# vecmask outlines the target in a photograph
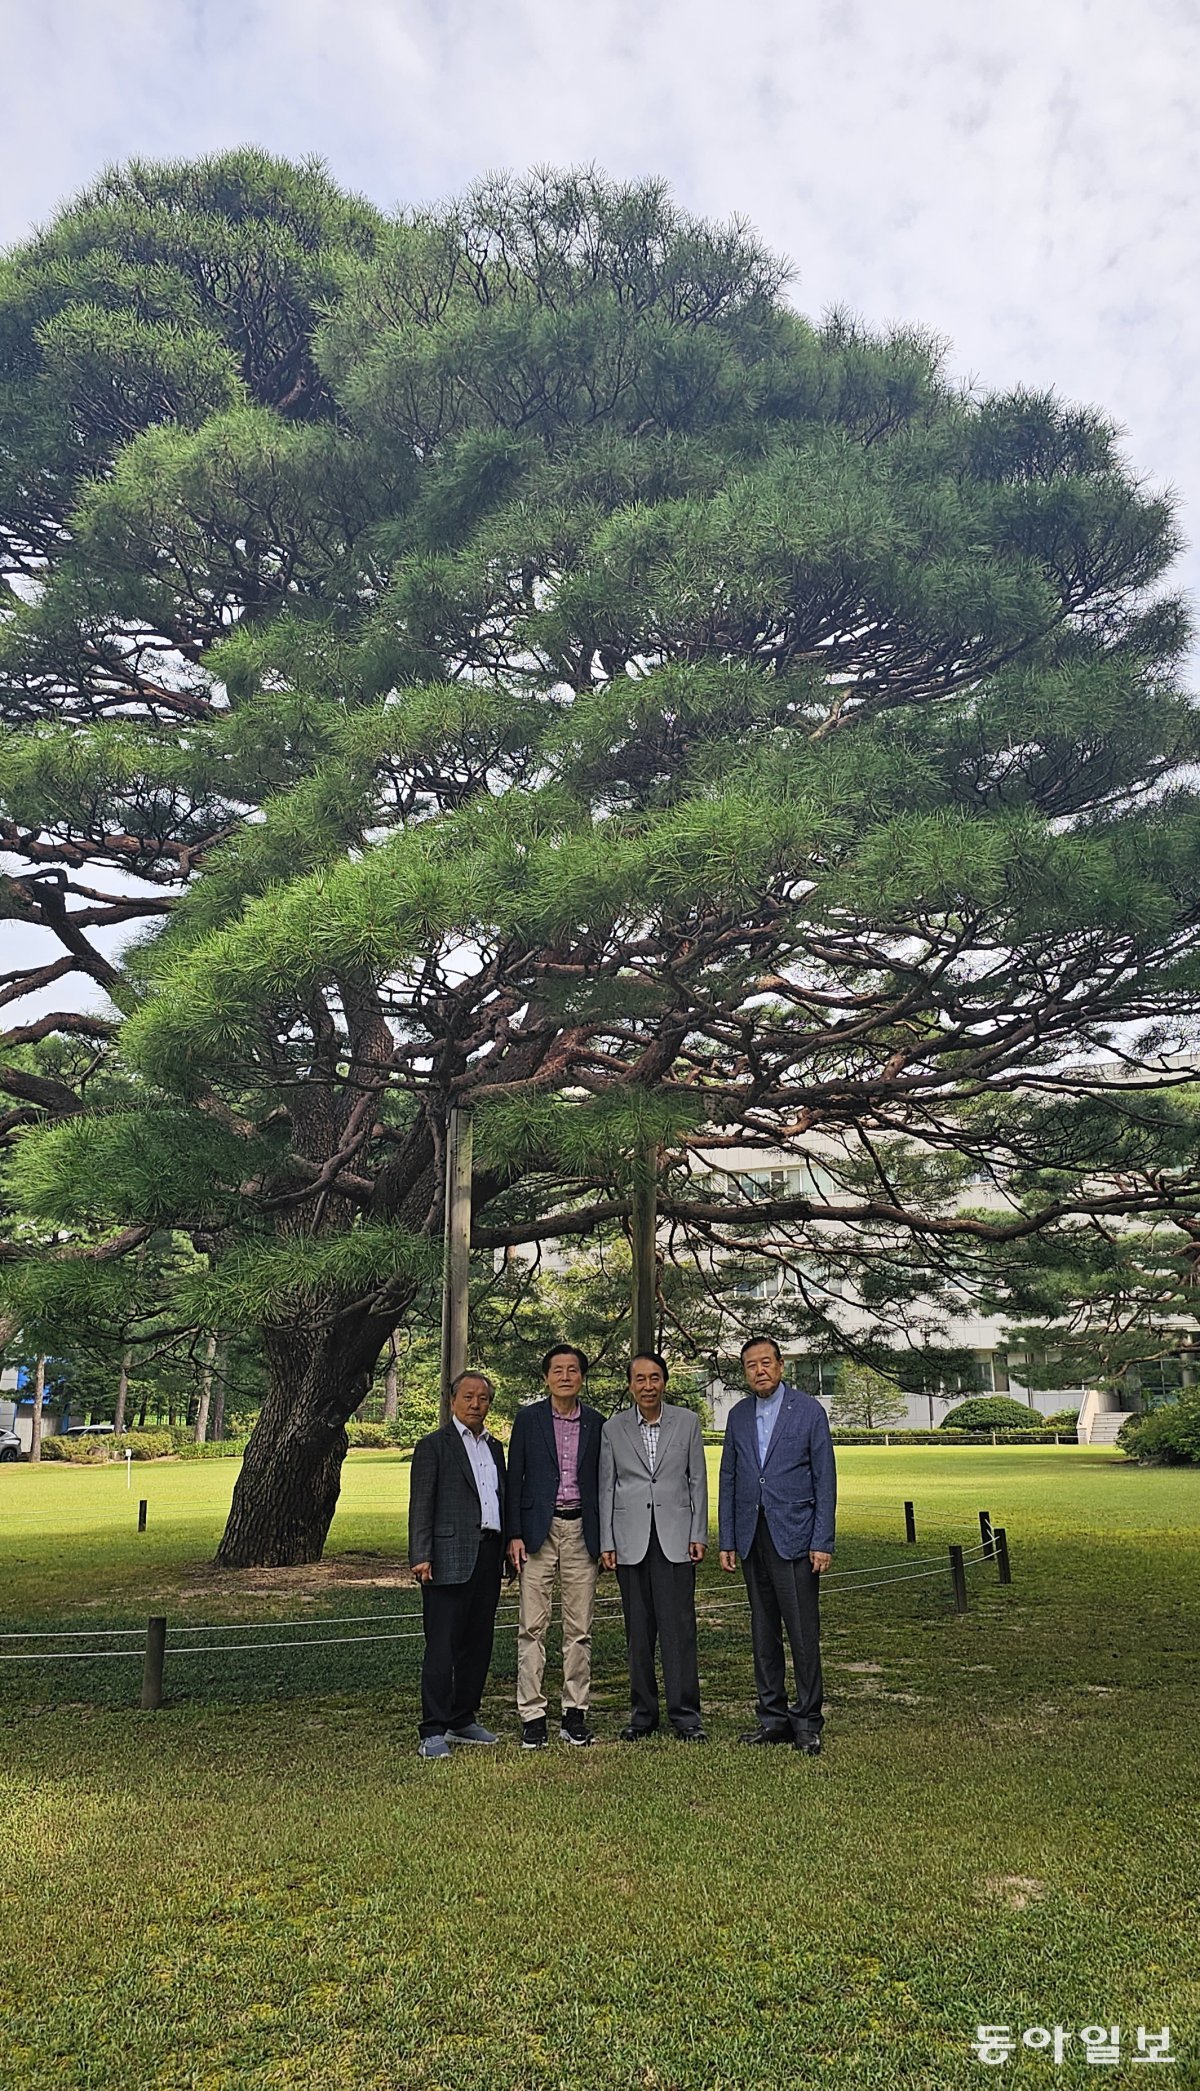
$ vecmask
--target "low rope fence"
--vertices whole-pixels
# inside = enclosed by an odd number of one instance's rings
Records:
[[[329,1615],[308,1619],[179,1624],[171,1628],[171,1661],[191,1655],[232,1655],[425,1639],[420,1605],[410,1605],[397,1612]],[[0,1664],[59,1663],[67,1661],[139,1660],[143,1665],[140,1710],[155,1710],[162,1705],[168,1632],[166,1615],[154,1615],[143,1625],[126,1627],[0,1631]],[[968,1611],[967,1572],[995,1562],[1000,1584],[1011,1584],[1011,1565],[1005,1528],[993,1528],[989,1512],[979,1512],[980,1540],[949,1544],[945,1553],[823,1573],[821,1580],[824,1600],[949,1576],[954,1611],[961,1616]],[[748,1619],[749,1600],[733,1593],[700,1602],[698,1622],[727,1623],[724,1616],[735,1612]],[[9,1649],[9,1642],[121,1640],[135,1645],[116,1647]],[[515,1594],[507,1586],[497,1607],[496,1632],[516,1631],[519,1606]],[[616,1592],[598,1592],[595,1615],[600,1622],[622,1620],[622,1605]],[[274,1635],[301,1629],[298,1639],[198,1640],[196,1636],[232,1636],[267,1631]],[[398,1620],[406,1623],[387,1632],[309,1633],[308,1628],[391,1625]],[[905,1503],[907,1543],[916,1544],[912,1503]]]

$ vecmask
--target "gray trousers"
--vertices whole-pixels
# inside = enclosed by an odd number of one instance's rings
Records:
[[[676,1731],[698,1731],[701,1726],[695,1598],[695,1566],[691,1562],[677,1563],[667,1560],[653,1525],[648,1550],[640,1563],[617,1566],[627,1636],[631,1699],[631,1728],[647,1734],[659,1725],[659,1698],[655,1667],[656,1642],[660,1650],[668,1716]]]
[[[753,1541],[742,1562],[751,1608],[752,1641],[759,1724],[768,1733],[790,1732],[794,1737],[819,1737],[823,1724],[823,1686],[819,1642],[819,1579],[806,1554],[798,1560],[784,1560],[773,1544],[765,1516],[760,1514]],[[790,1705],[787,1698],[783,1635],[786,1630],[795,1672],[796,1697]]]

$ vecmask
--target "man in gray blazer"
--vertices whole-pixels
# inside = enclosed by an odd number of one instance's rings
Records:
[[[701,1723],[695,1603],[696,1567],[705,1555],[708,1532],[707,1478],[700,1420],[692,1410],[664,1401],[668,1370],[659,1354],[643,1353],[630,1360],[628,1382],[634,1406],[611,1417],[604,1426],[600,1451],[600,1522],[602,1566],[617,1572],[626,1626],[631,1694],[631,1718],[621,1737],[631,1743],[656,1730],[659,1722],[659,1699],[655,1668],[656,1642],[660,1647],[668,1715],[675,1733],[685,1741],[706,1741]]]

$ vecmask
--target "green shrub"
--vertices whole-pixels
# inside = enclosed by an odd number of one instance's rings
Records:
[[[224,1457],[243,1457],[247,1440],[244,1438],[211,1440],[200,1443],[191,1440],[176,1447],[176,1456],[182,1460],[213,1459]]]
[[[1043,1420],[1045,1426],[1052,1429],[1063,1430],[1074,1430],[1078,1424],[1079,1407],[1061,1409],[1048,1415]]]
[[[58,1434],[42,1437],[42,1458],[74,1464],[97,1464],[109,1460],[112,1440],[109,1436],[82,1438],[72,1438]]]
[[[148,1460],[172,1455],[176,1448],[171,1430],[164,1428],[128,1432],[106,1438],[106,1444],[122,1459],[128,1451],[134,1460]]]
[[[1019,1430],[1039,1427],[1028,1406],[1006,1395],[995,1395],[970,1398],[949,1411],[938,1427],[942,1430],[949,1429],[972,1432],[989,1432],[993,1429]]]
[[[345,1428],[350,1449],[388,1449],[398,1447],[402,1442],[399,1422],[350,1421]]]
[[[1141,1464],[1200,1464],[1200,1392],[1190,1390],[1175,1403],[1132,1418],[1122,1426],[1117,1442],[1130,1458]]]

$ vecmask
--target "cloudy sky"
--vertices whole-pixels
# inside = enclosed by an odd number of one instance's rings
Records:
[[[795,300],[810,313],[843,303],[873,322],[918,321],[949,339],[952,369],[985,384],[1035,383],[1102,407],[1126,430],[1128,454],[1139,474],[1178,490],[1186,535],[1200,540],[1200,360],[1194,348],[1200,302],[1200,5],[1191,0],[918,0],[38,0],[5,0],[1,241],[16,241],[107,163],[124,157],[193,154],[251,141],[287,155],[321,154],[339,179],[385,206],[446,196],[492,168],[597,161],[615,175],[666,174],[687,206],[718,217],[741,213],[796,264]],[[1200,552],[1188,550],[1183,577],[1200,595]]]

